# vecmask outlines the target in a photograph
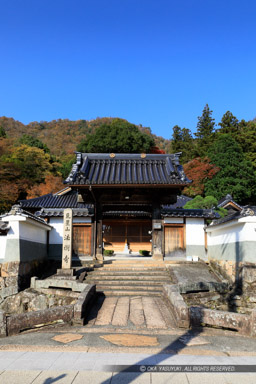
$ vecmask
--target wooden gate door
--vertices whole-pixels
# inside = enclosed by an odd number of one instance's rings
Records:
[[[148,232],[152,230],[152,225],[151,221],[145,221],[147,220],[139,222],[140,221],[131,221],[131,222],[127,224],[127,238],[129,246],[130,251],[133,252],[139,252],[139,250],[144,250],[151,251],[152,245],[150,241],[151,240],[151,236]]]
[[[184,229],[183,225],[181,226],[166,226],[165,229],[165,253],[166,255],[171,253],[177,250],[182,250],[185,248],[184,239]]]
[[[108,220],[104,221],[105,228],[103,236],[104,248],[106,249],[113,250],[118,253],[124,251],[125,245],[127,243],[131,252],[139,252],[139,250],[146,250],[151,251],[152,246],[150,241],[152,236],[148,232],[152,229],[152,225],[151,221],[147,220],[139,220],[133,219],[131,220],[118,220],[114,221]]]
[[[91,255],[91,226],[78,225],[74,225],[73,228],[73,252],[79,256],[87,255]]]

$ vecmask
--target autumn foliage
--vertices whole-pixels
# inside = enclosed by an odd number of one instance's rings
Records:
[[[55,193],[60,190],[63,189],[63,182],[61,177],[50,174],[45,177],[45,181],[44,182],[39,184],[40,185],[35,185],[27,191],[27,198],[33,198],[41,196],[47,194],[51,193]]]
[[[189,186],[184,189],[184,194],[193,197],[197,195],[201,195],[204,193],[205,183],[207,180],[211,179],[219,172],[220,168],[210,163],[210,159],[206,157],[202,159],[200,157],[192,160],[183,166],[185,173],[189,179],[193,181]]]

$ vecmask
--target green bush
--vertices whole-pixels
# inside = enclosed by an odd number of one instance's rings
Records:
[[[108,250],[104,249],[104,252],[103,252],[105,256],[110,256],[114,254],[114,250]]]
[[[149,256],[149,254],[150,252],[146,250],[139,250],[139,253],[143,256]]]

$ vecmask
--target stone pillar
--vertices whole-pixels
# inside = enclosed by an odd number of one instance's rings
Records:
[[[0,310],[0,337],[7,336],[6,323],[6,316],[4,311]]]
[[[72,258],[72,209],[64,209],[63,216],[63,237],[62,258],[62,269],[66,269],[71,270]]]
[[[251,337],[255,337],[256,335],[256,309],[253,309],[251,313]]]
[[[163,260],[164,255],[163,244],[164,244],[163,239],[163,230],[164,232],[163,223],[161,217],[161,209],[160,204],[155,204],[153,205],[152,226],[152,258],[156,260]]]

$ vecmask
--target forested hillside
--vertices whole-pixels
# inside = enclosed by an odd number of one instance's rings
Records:
[[[0,212],[8,210],[18,199],[39,196],[43,194],[57,191],[63,187],[62,181],[67,175],[74,160],[74,150],[93,152],[131,152],[164,153],[182,152],[180,160],[184,167],[186,175],[194,181],[183,191],[188,195],[193,197],[197,195],[207,196],[211,195],[218,199],[230,192],[238,203],[251,203],[256,204],[256,120],[249,121],[239,120],[229,111],[224,114],[220,122],[216,124],[213,118],[211,109],[206,105],[199,119],[194,136],[188,128],[182,128],[177,125],[170,129],[170,138],[166,139],[153,134],[149,127],[137,126],[122,119],[115,118],[99,118],[90,121],[82,120],[73,121],[60,119],[47,122],[35,122],[25,125],[11,118],[0,117]]]

